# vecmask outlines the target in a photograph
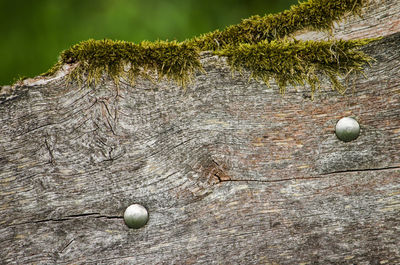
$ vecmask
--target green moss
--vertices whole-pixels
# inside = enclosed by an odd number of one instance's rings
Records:
[[[339,77],[344,77],[351,73],[361,72],[365,63],[367,63],[372,59],[356,48],[364,45],[374,40],[357,40],[345,41],[341,40],[321,41],[302,41],[274,40],[269,42],[265,40],[254,44],[250,44],[246,43],[235,46],[227,46],[227,48],[215,52],[216,54],[228,57],[228,62],[233,69],[241,72],[245,69],[251,71],[251,77],[263,80],[267,85],[272,77],[274,78],[279,86],[283,94],[287,85],[303,85],[306,81],[310,86],[313,94],[320,83],[318,75],[325,75],[330,81],[334,89],[343,93],[345,89],[339,80]]]
[[[218,30],[193,39],[191,42],[203,50],[215,50],[223,48],[227,45],[246,43],[257,43],[264,40],[270,41],[275,39],[279,39],[289,35],[297,31],[305,29],[314,30],[326,30],[331,28],[334,21],[338,20],[348,13],[359,14],[362,7],[368,4],[369,0],[310,0],[293,6],[290,9],[277,14],[270,14],[262,17],[258,16],[254,16],[243,20],[240,24],[229,26],[222,32]]]
[[[158,41],[153,43],[149,42],[143,42],[139,44],[135,44],[130,42],[106,40],[91,40],[80,43],[61,53],[60,62],[47,72],[46,75],[52,74],[58,70],[63,64],[79,63],[70,74],[75,78],[87,77],[87,82],[97,81],[104,74],[108,74],[117,84],[120,77],[124,77],[133,82],[137,76],[141,76],[150,78],[149,71],[155,71],[161,79],[164,75],[169,79],[173,80],[182,85],[189,82],[194,72],[202,69],[200,62],[200,57],[198,49],[185,43]]]
[[[364,64],[372,59],[357,49],[371,40],[341,41],[290,41],[285,37],[301,29],[322,30],[330,29],[334,21],[339,19],[347,13],[359,13],[362,6],[367,4],[368,0],[309,0],[292,7],[288,10],[274,15],[256,16],[243,20],[240,24],[231,26],[222,31],[216,31],[182,42],[168,42],[164,41],[135,43],[122,41],[102,40],[90,40],[82,42],[61,53],[59,62],[44,75],[53,75],[65,64],[76,64],[68,76],[89,83],[98,81],[104,74],[109,75],[117,85],[121,77],[133,82],[139,76],[151,79],[150,72],[157,74],[159,78],[166,77],[183,86],[190,82],[193,75],[196,71],[203,71],[200,61],[200,52],[210,50],[221,56],[226,56],[233,70],[243,71],[245,69],[251,71],[251,77],[264,80],[267,84],[272,77],[276,80],[283,93],[288,84],[295,85],[309,83],[313,94],[319,83],[318,74],[321,73],[329,78],[334,88],[341,93],[344,89],[339,81],[339,77],[351,73],[360,72]]]

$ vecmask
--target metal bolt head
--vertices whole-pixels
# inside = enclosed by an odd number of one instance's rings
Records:
[[[348,142],[354,140],[359,136],[360,130],[360,126],[358,122],[354,119],[349,117],[344,117],[338,121],[336,125],[335,132],[338,138],[344,142]]]
[[[124,215],[124,220],[126,224],[129,228],[135,228],[135,229],[143,227],[147,222],[149,218],[148,213],[146,208],[141,205],[137,204],[132,204],[125,210]]]

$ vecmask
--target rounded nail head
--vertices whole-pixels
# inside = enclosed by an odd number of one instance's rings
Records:
[[[348,142],[354,140],[358,137],[360,132],[360,128],[359,124],[355,119],[348,117],[344,117],[338,121],[336,125],[335,132],[338,138],[344,142]]]
[[[149,218],[148,213],[146,208],[141,205],[137,204],[132,204],[125,210],[124,215],[124,220],[126,224],[129,228],[133,228],[137,229],[143,227],[147,222]]]

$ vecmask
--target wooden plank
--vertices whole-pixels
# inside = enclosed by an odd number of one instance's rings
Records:
[[[9,264],[239,264],[395,264],[400,262],[399,236],[400,206],[400,54],[400,32],[362,48],[377,60],[365,71],[366,77],[361,76],[349,83],[345,96],[329,90],[327,83],[312,102],[307,88],[291,89],[282,97],[275,85],[269,90],[265,85],[238,75],[232,76],[224,59],[206,52],[202,56],[202,62],[207,74],[198,74],[194,83],[185,90],[167,82],[152,83],[141,79],[133,86],[122,83],[118,94],[110,81],[95,89],[67,83],[63,75],[53,79],[36,79],[20,87],[3,89],[0,100],[0,263]],[[347,143],[339,141],[334,134],[334,125],[342,116],[354,116],[361,124],[361,134],[357,140]],[[148,209],[151,218],[146,226],[137,230],[126,228],[122,216],[125,208],[133,203],[140,203]]]

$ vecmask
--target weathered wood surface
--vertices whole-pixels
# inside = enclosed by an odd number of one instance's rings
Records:
[[[325,39],[330,38],[332,34],[337,38],[344,39],[374,38],[381,36],[387,36],[400,31],[400,6],[398,0],[370,0],[369,6],[363,9],[361,16],[352,16],[351,14],[341,21],[335,23],[331,33],[327,32],[300,32],[296,35],[298,39]]]
[[[351,82],[345,95],[340,95],[326,87],[312,102],[306,89],[290,90],[283,96],[259,83],[240,76],[232,76],[224,59],[205,53],[201,59],[207,73],[197,75],[194,83],[185,91],[168,82],[151,83],[140,79],[134,87],[122,83],[118,97],[111,82],[96,89],[67,84],[62,74],[55,79],[30,81],[17,88],[3,88],[0,99],[0,264],[250,264],[395,264],[400,262],[400,234],[400,32],[369,45],[363,50],[377,59],[366,71],[366,76]],[[361,123],[361,135],[356,141],[346,143],[339,141],[334,134],[335,123],[343,116],[354,116]],[[132,203],[140,203],[149,210],[150,220],[146,226],[137,230],[128,229],[121,218],[125,208]]]

